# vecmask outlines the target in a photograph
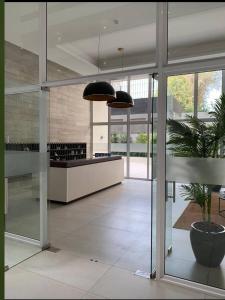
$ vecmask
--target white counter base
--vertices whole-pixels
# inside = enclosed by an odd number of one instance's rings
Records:
[[[80,198],[98,191],[119,183],[123,181],[124,177],[124,159],[115,160],[79,166],[68,168],[64,168],[50,167],[48,177],[48,199],[51,200],[63,202],[69,202]]]

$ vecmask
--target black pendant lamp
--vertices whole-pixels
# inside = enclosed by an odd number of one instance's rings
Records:
[[[121,91],[117,91],[116,94],[116,98],[112,101],[107,103],[108,106],[114,108],[127,108],[135,106],[132,98],[127,92]]]
[[[85,88],[83,94],[83,99],[93,101],[106,101],[110,102],[114,100],[115,98],[115,91],[113,87],[107,82],[103,81],[98,81],[100,82],[89,83]],[[99,34],[98,53],[98,74],[99,72],[99,62],[100,38],[100,34]]]
[[[101,81],[102,82],[89,83],[85,88],[83,93],[83,97],[85,100],[96,101],[109,101],[109,102],[115,99],[115,91],[113,87],[107,82]]]
[[[114,108],[127,108],[132,107],[134,106],[134,102],[131,96],[126,92],[120,90],[116,92],[116,98],[110,101],[107,101],[107,106]],[[122,53],[121,57],[122,63],[122,71],[123,69],[123,48],[118,48],[118,51]]]

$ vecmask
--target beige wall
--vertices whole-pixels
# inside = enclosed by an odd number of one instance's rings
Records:
[[[74,86],[70,86],[51,88],[50,91],[50,114],[49,112],[50,120],[50,127],[49,138],[50,142],[83,142],[87,143],[87,153],[89,156],[90,146],[90,102],[83,99],[82,96],[85,85],[76,85]]]
[[[70,86],[54,88],[50,89],[49,114],[49,142],[87,142],[87,153],[89,156],[90,142],[90,102],[82,99],[84,85],[79,85],[75,86]],[[5,141],[13,143],[37,143],[39,139],[39,118],[38,93],[28,93],[26,94],[7,96],[5,99]],[[6,81],[6,85],[12,87],[36,83],[38,80],[38,56],[30,52],[20,48],[10,43],[5,42],[6,60],[5,71]],[[51,62],[48,62],[48,73],[51,74],[51,79],[60,75],[63,79],[66,73],[71,73],[72,71]],[[75,78],[77,74],[73,72]],[[60,67],[60,72],[58,73]]]

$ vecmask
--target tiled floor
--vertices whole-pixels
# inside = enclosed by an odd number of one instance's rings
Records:
[[[50,240],[53,246],[82,256],[88,259],[97,259],[98,261],[112,265],[125,266],[129,269],[135,270],[142,267],[145,271],[149,271],[150,254],[150,215],[151,211],[150,202],[150,190],[151,186],[150,182],[128,180],[121,184],[101,192],[68,205],[52,204],[50,212]],[[130,259],[132,251],[134,254],[134,259]],[[145,260],[140,262],[140,257]]]
[[[61,250],[55,253],[47,251],[38,254],[6,272],[6,299],[13,299],[112,299],[116,298],[131,299],[153,299],[157,298],[166,299],[203,299],[208,296],[190,290],[164,283],[139,277],[133,274],[138,269],[148,272],[150,268],[150,182],[142,181],[126,180],[124,183],[67,205],[51,204],[50,217],[50,240],[53,246]],[[178,270],[193,271],[188,261],[181,269],[179,258],[180,252],[175,256],[170,256],[171,264],[171,271],[179,263]],[[180,238],[179,231],[177,231],[177,238]],[[178,253],[175,248],[173,254]]]

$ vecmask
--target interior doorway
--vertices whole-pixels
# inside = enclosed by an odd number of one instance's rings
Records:
[[[134,100],[135,106],[130,109],[109,109],[104,102],[90,102],[83,99],[82,95],[85,85],[62,86],[50,88],[50,123],[49,148],[52,154],[50,162],[50,170],[54,160],[61,161],[65,160],[65,154],[70,161],[73,149],[68,153],[71,144],[85,144],[85,159],[92,160],[98,157],[121,157],[123,166],[123,178],[118,185],[113,184],[104,189],[100,189],[94,193],[88,192],[88,182],[85,187],[87,192],[73,201],[65,203],[49,196],[50,207],[49,212],[49,240],[53,249],[60,249],[96,262],[117,266],[133,272],[140,270],[151,277],[155,276],[155,216],[156,182],[155,165],[157,136],[157,113],[156,109],[157,93],[157,76],[139,75],[110,81],[115,90],[122,90],[129,91]],[[107,177],[107,172],[101,175]],[[97,179],[92,177],[92,181]]]

